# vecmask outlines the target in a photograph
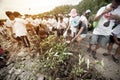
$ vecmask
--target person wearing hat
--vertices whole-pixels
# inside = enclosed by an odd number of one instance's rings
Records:
[[[70,16],[69,21],[69,25],[67,29],[67,31],[70,27],[72,37],[74,37],[75,36],[77,31],[77,27],[79,23],[80,16],[78,16],[77,10],[74,8],[70,11],[69,16]]]
[[[75,40],[77,40],[77,49],[76,47],[75,52],[77,52],[80,45],[80,43],[87,35],[89,22],[88,19],[90,15],[91,11],[90,10],[86,10],[83,14],[83,16],[82,14],[80,18],[79,19],[79,25],[77,27],[77,33],[73,39],[70,41],[73,42]]]
[[[30,47],[30,43],[27,37],[27,31],[26,27],[27,21],[23,19],[22,20],[22,15],[18,12],[14,12],[15,19],[14,22],[15,22],[13,26],[13,30],[15,34],[16,39],[17,38],[20,38],[23,42],[25,47]]]

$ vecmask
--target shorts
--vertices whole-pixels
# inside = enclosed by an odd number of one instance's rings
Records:
[[[98,35],[92,34],[94,35],[91,35],[89,42],[89,44],[98,44],[102,47],[106,47],[108,42],[109,42],[109,36],[102,35]]]
[[[112,35],[111,34],[109,43],[113,43],[114,45],[115,41]],[[120,38],[116,38],[118,39],[119,42],[120,40]]]

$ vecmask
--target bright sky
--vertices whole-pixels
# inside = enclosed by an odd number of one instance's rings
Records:
[[[23,14],[27,14],[25,13],[31,14],[35,14],[45,12],[51,10],[57,6],[68,4],[74,5],[78,4],[81,0],[0,0],[0,19],[6,18],[5,11],[9,11],[7,10],[12,11],[18,11]]]

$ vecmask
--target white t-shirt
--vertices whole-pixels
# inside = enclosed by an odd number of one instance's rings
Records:
[[[112,34],[113,32],[116,36],[117,34],[117,38],[120,38],[120,24],[118,25],[113,29]]]
[[[120,16],[120,6],[118,6],[115,10],[111,12],[111,14]]]
[[[102,35],[110,35],[112,31],[112,27],[113,27],[115,23],[114,24],[115,20],[110,20],[110,23],[108,27],[105,27],[103,24],[109,20],[104,16],[107,14],[104,14],[100,19],[97,26],[96,27],[93,32],[93,34]],[[120,6],[118,6],[118,8],[110,12],[110,14],[117,15],[119,15],[120,17]],[[97,16],[101,14],[105,9],[107,7],[103,7],[101,8],[100,8],[96,15]]]
[[[80,17],[80,21],[82,21],[86,26],[88,29],[88,22],[87,18],[83,15]]]
[[[40,22],[45,25],[46,25],[47,21],[48,20],[44,19]]]
[[[14,24],[14,20],[9,20],[8,18],[6,22],[4,22],[5,27],[6,26],[9,27],[13,27]]]
[[[108,21],[108,19],[104,16],[107,14],[104,14],[100,19],[98,22],[98,24],[95,29],[94,28],[93,34],[100,35],[106,35],[106,36],[111,34],[112,28],[114,25],[114,20],[110,20],[110,23],[108,27],[106,27],[105,28],[104,23]],[[98,11],[96,15],[97,16],[101,15],[103,11],[104,11],[106,7],[104,6],[105,7],[101,7]]]
[[[57,29],[65,29],[66,28],[66,24],[63,20],[62,22],[58,21]]]
[[[67,25],[69,21],[69,18],[65,17],[64,16],[63,20]]]
[[[36,18],[37,19],[33,20],[32,25],[34,25],[34,27],[39,26],[39,25],[41,22],[41,20]]]
[[[46,19],[46,24],[48,28],[52,26],[52,19],[50,17],[47,21]]]
[[[51,23],[52,27],[56,28],[58,23],[53,17],[51,20]]]
[[[74,17],[70,17],[69,22],[70,28],[72,32],[76,32],[77,29],[76,28],[79,23],[80,17],[81,16],[75,16],[77,17],[72,18]]]
[[[47,21],[46,19],[46,25],[49,29],[51,32],[53,27],[52,24],[52,19],[50,17]]]
[[[33,19],[30,17],[28,18],[25,19],[25,20],[30,23],[32,24],[33,23]]]
[[[13,31],[14,31],[16,36],[20,37],[21,36],[26,36],[27,34],[26,26],[27,22],[27,21],[21,18],[15,18],[15,22],[13,27]]]

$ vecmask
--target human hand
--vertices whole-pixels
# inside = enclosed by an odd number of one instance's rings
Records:
[[[111,14],[110,17],[110,19],[119,20],[120,20],[120,16]]]
[[[69,42],[71,43],[75,40],[73,39]]]
[[[118,41],[115,43],[120,46],[120,42]]]
[[[105,9],[102,14],[105,14],[110,12],[114,9],[110,8],[105,8]]]

